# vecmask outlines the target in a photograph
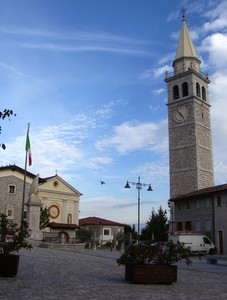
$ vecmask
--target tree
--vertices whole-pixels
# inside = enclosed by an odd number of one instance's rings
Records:
[[[88,243],[90,240],[93,234],[92,231],[84,228],[79,228],[81,229],[76,230],[76,237],[79,242],[84,243]]]
[[[137,239],[137,234],[134,223],[132,227],[130,225],[126,225],[124,228],[125,241],[126,245],[130,245],[134,243]]]
[[[8,118],[10,121],[10,116],[15,116],[17,115],[13,113],[13,110],[6,109],[5,108],[3,112],[0,111],[0,119],[5,120],[3,119]],[[1,147],[4,151],[6,148],[6,147],[4,143],[0,143],[0,149]],[[1,133],[1,125],[0,127],[0,135]]]
[[[166,241],[168,240],[168,236],[169,226],[168,221],[167,214],[166,210],[163,210],[161,206],[160,206],[157,212],[157,214],[154,209],[152,210],[151,215],[149,219],[146,223],[146,225],[141,234],[142,235],[142,239],[151,242]]]
[[[40,229],[42,229],[46,228],[49,224],[49,215],[47,207],[43,208],[41,206],[40,215]]]

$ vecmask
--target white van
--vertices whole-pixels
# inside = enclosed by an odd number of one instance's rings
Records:
[[[212,255],[217,253],[217,250],[215,246],[212,242],[208,237],[203,235],[189,234],[175,234],[169,236],[169,240],[171,240],[175,243],[177,243],[179,241],[180,243],[184,243],[186,247],[190,247],[192,254],[198,253],[203,254],[210,254]]]

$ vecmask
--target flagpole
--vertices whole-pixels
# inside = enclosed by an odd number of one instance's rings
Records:
[[[26,149],[25,161],[24,176],[23,191],[22,203],[21,218],[21,227],[23,226],[24,212],[25,195],[26,187],[26,181],[27,165],[27,161],[28,153]],[[29,134],[30,123],[28,123],[27,133],[26,140]]]

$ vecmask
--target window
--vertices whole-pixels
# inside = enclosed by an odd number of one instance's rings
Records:
[[[182,85],[182,93],[183,97],[188,96],[188,83],[186,82],[185,81]]]
[[[201,228],[200,230],[201,227],[201,223],[200,220],[196,220],[195,223],[195,230],[196,232],[200,232]]]
[[[200,86],[198,82],[196,84],[196,96],[201,97]]]
[[[211,231],[211,219],[206,219],[205,221],[205,225],[206,231]]]
[[[190,202],[187,202],[186,205],[187,209],[190,209]]]
[[[105,235],[110,235],[110,229],[105,229],[103,230],[104,234]]]
[[[16,189],[15,185],[9,185],[8,188],[8,193],[11,194],[15,194],[16,190]]]
[[[203,237],[203,240],[205,244],[211,244],[211,242],[207,237]]]
[[[177,231],[182,231],[183,229],[183,222],[177,222]]]
[[[181,204],[179,203],[177,203],[177,206],[178,210],[181,210]]]
[[[9,219],[13,219],[14,217],[14,206],[9,204],[7,204],[6,209],[6,214],[8,218]]]
[[[202,87],[202,98],[205,102],[206,100],[206,92],[205,87]]]
[[[185,230],[187,231],[191,231],[192,229],[192,225],[191,221],[186,221],[185,224]]]
[[[197,209],[200,208],[200,200],[198,198],[195,203],[195,206]]]
[[[173,88],[173,98],[174,100],[179,99],[179,89],[178,85],[175,85]]]
[[[217,206],[220,207],[222,206],[222,200],[221,196],[217,196]]]
[[[206,198],[205,202],[205,206],[206,208],[210,208],[210,198]]]
[[[59,185],[59,183],[56,179],[53,183],[53,185],[56,189]]]

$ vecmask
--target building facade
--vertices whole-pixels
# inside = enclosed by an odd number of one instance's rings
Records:
[[[219,185],[194,191],[190,193],[170,199],[174,203],[175,209],[175,223],[170,223],[173,228],[171,228],[171,231],[178,232],[191,233],[189,232],[197,233],[201,233],[207,235],[215,244],[219,254],[227,254],[227,241],[225,238],[227,231],[227,224],[226,220],[227,206],[227,184],[222,184],[224,185]]]
[[[38,196],[41,201],[43,208],[47,208],[49,214],[50,222],[49,226],[44,230],[50,234],[48,235],[54,234],[66,240],[71,238],[75,238],[75,228],[78,228],[79,224],[79,205],[81,193],[74,188],[56,174],[52,177],[42,178],[39,177],[38,186]],[[24,185],[24,171],[25,170],[15,165],[0,168],[0,212],[6,214],[8,218],[19,224],[20,224],[22,213],[22,204]],[[27,209],[26,204],[28,200],[30,188],[33,181],[36,175],[26,171],[24,210],[23,214],[26,219],[26,211]]]
[[[22,204],[24,185],[24,170],[15,165],[10,166],[0,167],[0,212],[6,214],[8,218],[12,220],[18,224],[20,224],[22,215]],[[35,177],[35,175],[29,172],[27,172],[25,187],[25,199],[28,199],[30,185]],[[24,218],[25,216],[24,212],[23,214]]]
[[[119,234],[123,234],[124,232],[124,228],[126,225],[124,224],[96,217],[86,217],[88,218],[83,218],[79,220],[79,222],[80,228],[84,228],[89,230],[93,233],[93,237],[98,245],[100,246],[104,245],[109,242],[112,243],[117,240],[117,235]]]

